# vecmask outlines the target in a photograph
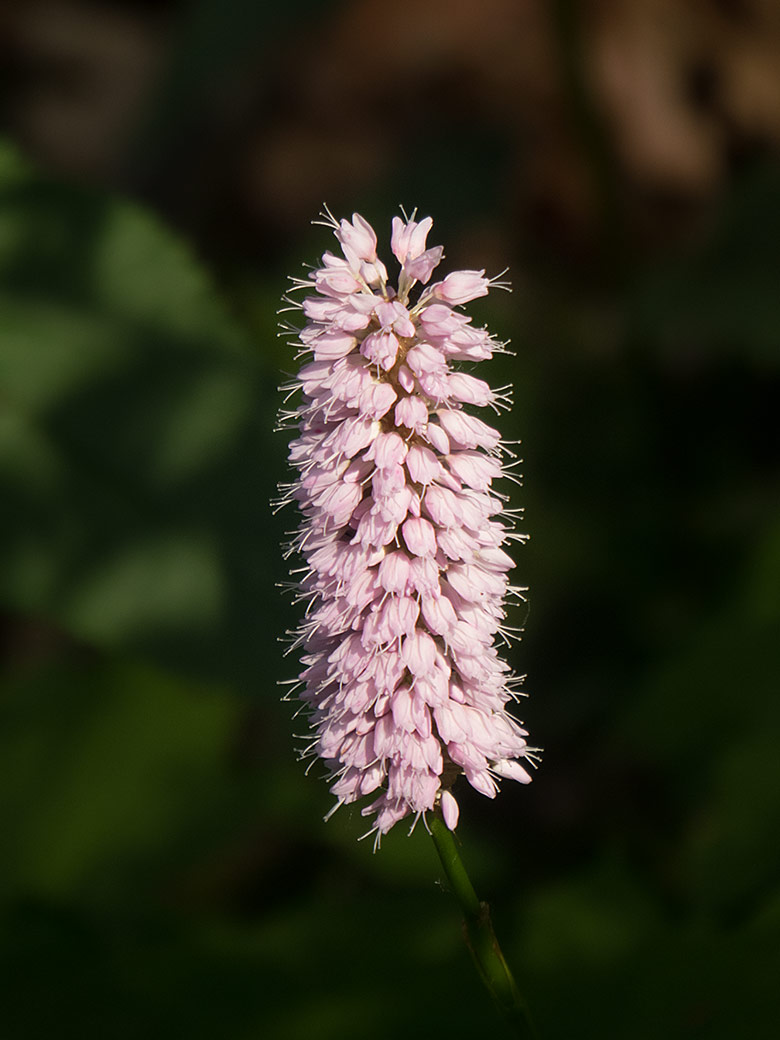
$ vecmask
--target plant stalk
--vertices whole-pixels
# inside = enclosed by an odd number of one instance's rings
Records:
[[[503,1018],[512,1026],[516,1036],[528,1040],[538,1040],[538,1035],[531,1021],[527,1008],[501,950],[493,928],[488,904],[479,900],[461,858],[455,837],[438,814],[433,814],[428,818],[430,832],[450,888],[462,909],[464,937],[478,972]]]

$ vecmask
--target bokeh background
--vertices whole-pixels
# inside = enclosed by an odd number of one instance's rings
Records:
[[[5,1038],[276,1040],[505,1035],[472,969],[427,834],[396,829],[374,856],[357,812],[321,822],[331,802],[316,768],[305,777],[293,737],[303,726],[274,684],[296,672],[278,640],[295,615],[274,584],[285,579],[279,548],[294,515],[272,516],[267,503],[285,472],[285,438],[272,432],[281,373],[293,370],[290,345],[276,337],[276,308],[287,279],[331,245],[326,231],[309,225],[325,200],[337,215],[361,211],[385,236],[399,204],[432,214],[450,265],[511,271],[514,289],[472,307],[517,353],[487,365],[490,380],[515,383],[516,406],[503,428],[523,440],[525,487],[513,493],[532,538],[519,554],[519,580],[532,588],[514,663],[528,675],[524,718],[545,759],[530,788],[508,784],[494,803],[463,790],[462,850],[546,1039],[775,1038],[780,1020],[780,541],[777,396],[780,362],[780,7],[771,0],[479,0],[160,1],[6,0],[0,6],[0,582],[3,671],[0,692],[0,1034]]]

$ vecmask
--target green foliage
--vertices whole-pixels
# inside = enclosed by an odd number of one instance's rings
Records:
[[[273,644],[259,609],[278,570],[278,529],[271,526],[266,505],[282,469],[273,473],[266,467],[274,415],[273,374],[219,299],[204,272],[179,241],[136,205],[51,182],[35,172],[6,147],[0,154],[0,306],[3,348],[0,358],[0,484],[9,507],[0,522],[0,592],[8,607],[42,612],[88,640],[143,652],[198,674],[250,682]]]
[[[178,843],[225,790],[224,764],[221,751],[235,726],[238,705],[223,691],[198,690],[139,665],[76,662],[69,668],[50,668],[8,684],[3,699],[2,756],[16,783],[4,793],[0,817],[7,850],[2,884],[5,891],[45,899],[71,895],[78,899],[113,898],[129,883],[126,875],[138,861]]]

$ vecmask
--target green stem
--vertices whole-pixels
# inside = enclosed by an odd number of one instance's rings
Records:
[[[527,1008],[501,950],[492,925],[488,903],[479,901],[460,856],[455,837],[438,814],[429,817],[430,832],[449,885],[463,912],[465,939],[479,974],[503,1017],[514,1029],[516,1035],[527,1040],[536,1040],[537,1034],[529,1016]]]

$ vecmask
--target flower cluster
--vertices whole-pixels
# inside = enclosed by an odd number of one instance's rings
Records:
[[[458,309],[499,283],[474,270],[456,271],[429,285],[444,250],[426,245],[432,219],[393,219],[391,247],[400,268],[396,289],[389,284],[373,228],[360,216],[338,222],[328,212],[327,220],[340,244],[342,256],[326,252],[307,280],[293,279],[295,289],[315,290],[300,302],[286,301],[304,312],[305,327],[293,330],[307,359],[296,380],[283,390],[303,393],[299,405],[281,417],[299,432],[288,453],[298,479],[282,488],[281,502],[297,500],[303,519],[289,549],[304,556],[303,578],[295,585],[308,607],[292,646],[303,646],[300,697],[309,706],[315,738],[305,751],[326,762],[338,806],[373,795],[363,814],[376,814],[372,831],[379,837],[404,817],[439,809],[451,830],[457,824],[458,806],[451,787],[461,773],[478,792],[494,798],[499,777],[529,782],[526,766],[534,757],[520,725],[505,709],[519,682],[493,646],[496,633],[506,635],[504,598],[523,591],[510,585],[507,573],[515,564],[502,547],[514,535],[504,497],[491,487],[495,479],[508,474],[501,458],[511,454],[497,431],[470,412],[471,406],[500,408],[508,396],[451,363],[485,360],[503,346]]]

